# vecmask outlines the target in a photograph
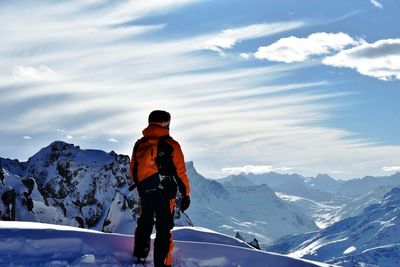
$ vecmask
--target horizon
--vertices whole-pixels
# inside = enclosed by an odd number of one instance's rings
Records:
[[[248,175],[261,175],[275,173],[273,174],[286,175],[298,175],[304,178],[315,178],[320,175],[326,175],[335,180],[340,181],[346,181],[358,179],[362,179],[366,177],[387,177],[396,175],[400,173],[400,171],[395,171],[386,175],[381,176],[377,176],[367,175],[360,177],[352,177],[345,179],[340,179],[326,173],[319,173],[314,176],[308,176],[300,173],[294,172],[282,172],[278,171],[258,172],[244,172],[227,174],[227,175],[219,177],[207,177],[202,174],[195,165],[196,165],[195,161],[189,160],[191,161],[185,161],[186,164],[191,163],[196,171],[207,179],[218,180],[227,178],[231,176]],[[75,146],[75,147],[79,147],[80,150],[83,151],[89,150],[103,152],[109,154],[113,152],[119,154],[113,150],[107,151],[101,149],[95,148],[82,148],[79,144],[71,143],[60,140],[56,140],[41,148],[35,153],[25,160],[21,160],[16,158],[13,159],[5,157],[0,156],[0,158],[12,160],[17,160],[20,162],[26,162],[35,155],[40,152],[40,150],[50,146],[54,143],[59,142]],[[121,155],[128,156],[130,159],[130,155],[120,154]],[[248,166],[243,166],[246,167]]]
[[[0,48],[0,128],[0,155],[25,160],[53,140],[78,143],[82,147],[90,147],[130,155],[134,143],[147,125],[148,114],[157,108],[171,112],[171,135],[181,144],[186,161],[194,161],[199,171],[206,177],[223,177],[239,171],[299,173],[304,176],[315,176],[321,172],[342,181],[350,177],[383,176],[400,171],[400,38],[399,21],[400,3],[394,0],[360,0],[323,3],[313,0],[303,3],[293,0],[280,1],[200,0],[92,1],[3,1],[0,10],[1,35],[5,37]]]

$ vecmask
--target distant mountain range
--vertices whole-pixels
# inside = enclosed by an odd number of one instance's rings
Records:
[[[284,237],[272,246],[267,248],[268,250],[293,256],[298,257],[326,262],[343,266],[374,266],[387,267],[400,266],[400,187],[396,187],[386,194],[385,194],[382,202],[370,205],[359,215],[341,220],[322,230],[314,232]]]
[[[75,226],[109,232],[132,233],[139,211],[137,191],[128,192],[129,182],[128,173],[129,157],[112,152],[108,153],[97,150],[82,150],[77,146],[57,141],[42,149],[26,162],[0,158],[5,175],[4,183],[0,185],[0,194],[5,200],[0,205],[1,218],[5,220],[34,221]],[[238,231],[247,239],[257,238],[263,244],[269,244],[283,235],[315,230],[318,229],[312,218],[297,211],[283,201],[267,185],[237,188],[222,185],[216,181],[202,177],[195,169],[193,163],[189,162],[187,166],[188,175],[191,182],[191,191],[192,205],[186,214],[175,209],[175,225],[189,225],[204,226],[234,236]]]
[[[298,174],[281,174],[272,172],[261,174],[246,174],[232,175],[216,180],[223,184],[227,183],[233,185],[239,186],[260,185],[264,184],[267,185],[276,192],[280,192],[291,195],[301,196],[315,201],[324,202],[335,201],[340,203],[347,202],[350,198],[359,197],[377,189],[382,186],[387,186],[392,187],[400,185],[400,174],[399,172],[389,176],[378,177],[368,176],[362,178],[347,180],[336,180],[326,174],[320,174],[315,177],[305,177]]]
[[[205,178],[198,173],[195,169],[191,161],[187,166],[188,175],[191,182],[191,191],[192,205],[187,213],[195,226],[203,226],[233,236],[238,232],[244,236],[247,240],[256,238],[264,245],[272,242],[276,239],[288,233],[308,232],[317,229],[317,227],[312,217],[304,214],[278,197],[267,185],[231,186],[228,184],[222,185],[214,180]]]
[[[296,174],[280,174],[276,173],[232,175],[222,179],[215,180],[205,178],[196,171],[193,162],[188,162],[186,166],[191,185],[191,206],[185,214],[175,209],[175,225],[180,226],[196,225],[204,227],[249,241],[255,238],[259,241],[261,248],[298,257],[347,266],[399,266],[400,223],[400,173],[384,177],[367,177],[344,181],[335,179],[323,173],[315,177],[306,177]],[[75,226],[108,232],[132,234],[139,212],[139,198],[136,191],[127,191],[130,184],[128,176],[129,157],[112,152],[108,153],[98,150],[84,150],[72,144],[56,141],[41,150],[25,162],[0,158],[0,220],[30,221]]]

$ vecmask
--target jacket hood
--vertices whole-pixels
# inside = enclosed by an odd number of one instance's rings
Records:
[[[169,136],[169,129],[164,128],[158,125],[153,124],[149,124],[142,132],[144,137],[154,137]]]

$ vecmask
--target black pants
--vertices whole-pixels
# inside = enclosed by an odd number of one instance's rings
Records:
[[[173,218],[174,212],[175,198],[171,199],[162,191],[153,191],[155,192],[146,193],[141,196],[141,210],[137,225],[135,232],[134,245],[134,256],[144,258],[148,256],[150,248],[150,235],[151,235],[154,223],[154,218],[156,219],[155,223],[156,229],[156,236],[154,244],[154,266],[157,267],[172,266],[172,251],[174,247],[171,230],[175,224]]]

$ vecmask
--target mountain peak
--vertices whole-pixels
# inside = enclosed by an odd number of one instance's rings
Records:
[[[186,162],[186,167],[189,168],[195,169],[194,164],[194,162],[193,161],[190,161]]]
[[[396,187],[394,188],[384,196],[384,198],[386,202],[391,202],[395,201],[396,202],[400,202],[400,187]]]

